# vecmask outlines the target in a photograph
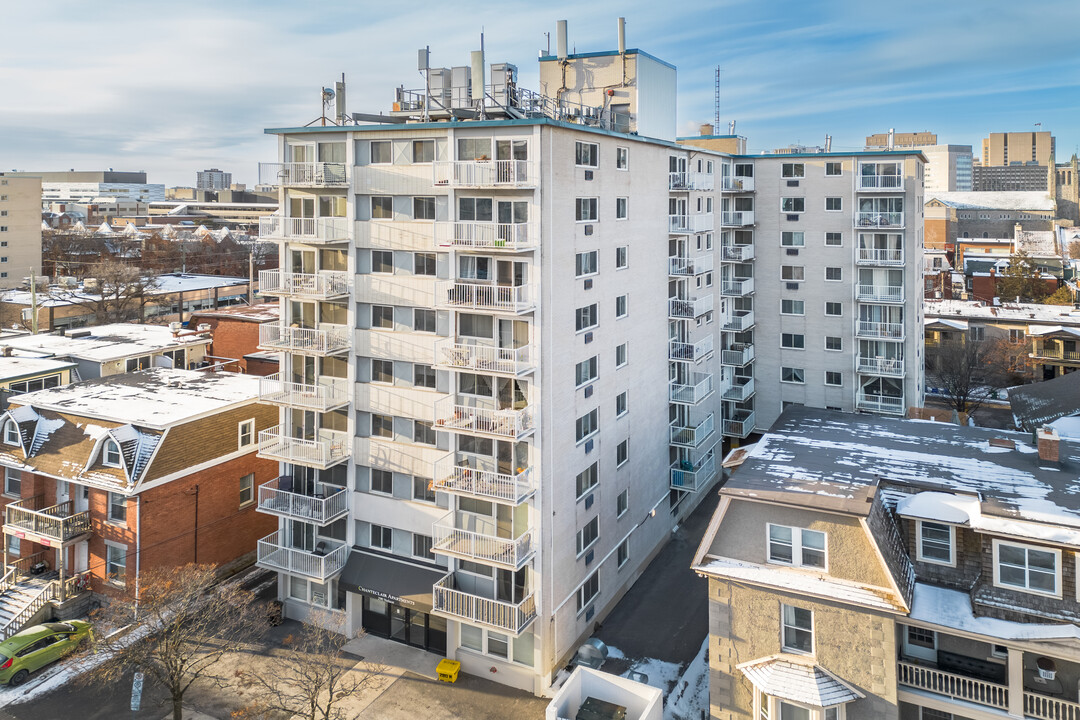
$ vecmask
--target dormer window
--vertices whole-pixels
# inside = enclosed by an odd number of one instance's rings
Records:
[[[112,439],[106,441],[103,451],[102,461],[103,465],[110,467],[115,467],[119,468],[122,464],[122,460],[119,445]]]
[[[4,426],[4,442],[9,445],[18,446],[22,445],[19,431],[17,425],[14,421],[9,419],[6,422]]]

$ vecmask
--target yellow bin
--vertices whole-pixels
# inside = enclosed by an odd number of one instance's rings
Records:
[[[455,683],[458,677],[460,666],[460,662],[448,659],[442,659],[437,666],[437,673],[439,681],[451,683]]]

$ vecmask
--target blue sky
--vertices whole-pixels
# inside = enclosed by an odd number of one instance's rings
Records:
[[[1059,162],[1080,144],[1080,1],[911,0],[901,3],[848,0],[717,0],[713,2],[478,2],[253,1],[164,3],[118,0],[95,4],[60,0],[47,3],[7,2],[0,31],[0,169],[120,169],[149,171],[151,182],[191,185],[196,170],[213,166],[232,171],[236,181],[253,183],[258,161],[274,160],[274,145],[262,128],[304,124],[319,116],[319,89],[346,73],[350,111],[387,110],[397,85],[422,86],[415,64],[417,47],[430,44],[435,66],[465,65],[484,28],[488,60],[517,63],[522,86],[537,87],[536,55],[559,19],[568,19],[570,44],[580,52],[615,49],[617,15],[627,17],[627,42],[678,66],[680,134],[693,134],[699,123],[712,121],[714,68],[722,66],[721,126],[734,119],[752,149],[820,143],[831,133],[834,149],[858,149],[868,133],[887,131],[936,130],[940,141],[976,146],[988,132],[1042,129],[1056,133]]]

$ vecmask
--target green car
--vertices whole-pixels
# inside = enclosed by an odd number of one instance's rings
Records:
[[[86,640],[91,636],[91,624],[85,621],[73,620],[65,622],[53,622],[32,626],[19,632],[0,644],[0,684],[21,685],[31,673],[73,652]]]

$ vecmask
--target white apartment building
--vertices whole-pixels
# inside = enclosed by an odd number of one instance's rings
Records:
[[[892,411],[921,389],[921,381],[895,371],[921,340],[921,320],[904,313],[908,286],[917,300],[921,259],[901,217],[921,228],[917,153],[878,167],[868,158],[783,158],[804,168],[805,187],[793,188],[772,158],[738,157],[632,133],[640,116],[662,132],[674,114],[674,68],[637,50],[567,56],[562,37],[556,58],[541,58],[541,88],[565,84],[590,108],[518,89],[514,66],[495,64],[484,101],[470,89],[483,81],[483,68],[429,69],[431,93],[400,90],[393,111],[378,124],[274,129],[279,161],[260,165],[260,183],[280,186],[281,214],[260,219],[260,238],[280,244],[281,268],[260,273],[261,292],[281,297],[282,323],[262,325],[260,347],[281,352],[281,372],[263,380],[262,399],[280,406],[280,426],[261,433],[259,455],[282,462],[281,477],[259,489],[259,509],[281,517],[279,531],[259,542],[258,563],[281,572],[279,590],[289,616],[304,619],[315,607],[327,609],[352,631],[360,628],[460,660],[465,671],[540,693],[717,479],[721,436],[747,437],[755,428],[755,392],[765,426],[790,402]],[[833,287],[843,313],[832,319],[814,294]],[[903,178],[904,190],[859,187],[891,172]],[[842,163],[840,178],[811,176],[817,160]],[[781,367],[799,363],[804,381],[780,386]],[[804,312],[780,318],[780,298],[803,299]],[[843,372],[839,391],[821,388],[826,368]],[[781,279],[781,265],[802,265],[806,277]],[[844,199],[840,215],[825,214],[833,190]],[[825,348],[820,339],[833,331],[843,339],[840,351]],[[804,232],[801,242],[780,242],[780,227]],[[797,327],[805,341],[802,348],[780,349]],[[609,86],[614,115],[589,80]],[[833,226],[845,236],[838,247],[823,240]],[[844,275],[826,287],[825,268],[836,266]],[[860,217],[875,231],[856,238]],[[797,195],[804,209],[779,207]],[[862,306],[867,326],[856,340]],[[637,95],[638,77],[651,90]],[[856,278],[867,290],[857,301]]]
[[[0,289],[16,287],[32,273],[40,274],[42,250],[41,207],[40,200],[41,182],[38,178],[0,177]]]
[[[229,189],[232,183],[232,174],[215,168],[205,170],[197,171],[196,185],[196,189],[213,190],[225,190]]]

